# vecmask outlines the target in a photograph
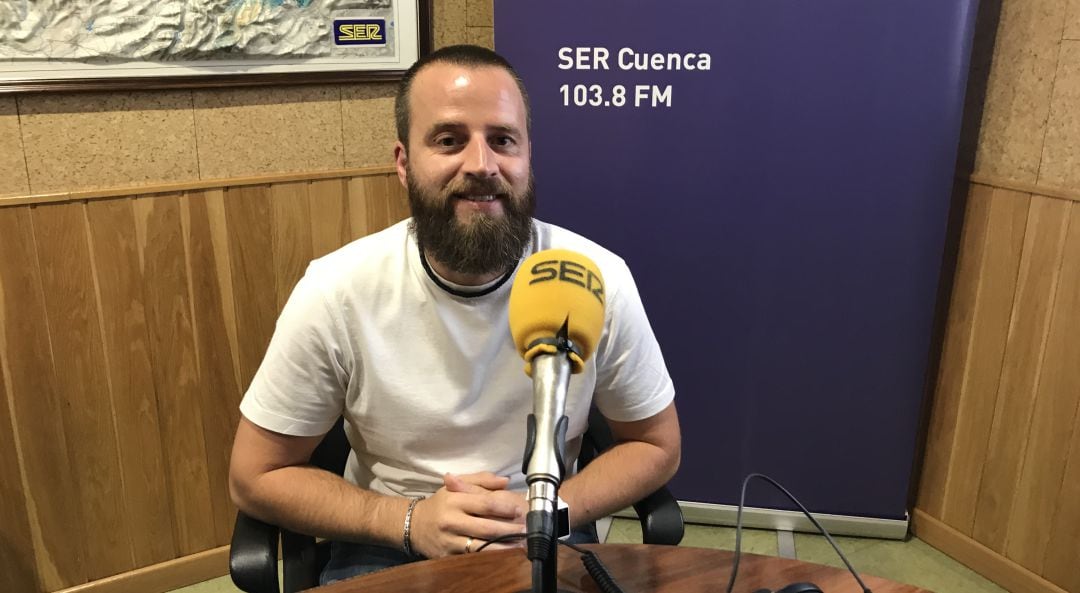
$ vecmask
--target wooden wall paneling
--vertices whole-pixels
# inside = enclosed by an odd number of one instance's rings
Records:
[[[365,176],[351,178],[347,185],[347,192],[349,204],[350,222],[350,238],[354,240],[369,234],[370,223],[368,219],[368,212],[367,203],[371,196],[385,193],[385,182],[383,176]]]
[[[81,511],[72,501],[80,497],[78,485],[71,471],[66,434],[60,427],[64,403],[55,383],[50,337],[42,328],[48,327],[29,207],[0,208],[0,281],[3,297],[0,307],[0,361],[3,365],[6,383],[23,464],[24,484],[38,575],[43,591],[52,591],[86,582],[86,531]]]
[[[304,182],[276,184],[270,186],[270,193],[272,224],[272,253],[274,262],[276,309],[280,311],[313,257],[313,235],[316,224],[313,218],[312,200],[309,196],[309,184]]]
[[[177,557],[171,508],[171,493],[166,486],[164,456],[160,436],[161,430],[149,348],[149,339],[138,250],[135,238],[135,223],[131,199],[92,200],[86,204],[88,231],[96,273],[105,348],[108,354],[106,371],[110,377],[116,422],[125,507],[131,526],[130,534],[136,567],[143,567]]]
[[[979,284],[979,272],[983,264],[992,195],[992,188],[973,184],[968,197],[953,289],[950,302],[941,364],[933,400],[917,503],[918,507],[934,517],[942,517],[945,501],[947,481],[956,444],[955,437],[966,370],[973,338],[973,321]]]
[[[1011,593],[1067,593],[1064,589],[1019,565],[923,512],[919,509],[915,509],[912,515],[912,528],[917,537],[978,573],[1000,585],[1002,589]],[[952,591],[940,590],[936,593],[955,593]],[[965,588],[960,591],[975,591]]]
[[[180,554],[190,554],[215,547],[215,534],[202,417],[198,362],[189,294],[189,281],[178,194],[161,194],[148,197],[139,197],[133,201],[137,240],[142,268],[150,343],[168,485],[172,496],[175,541]]]
[[[1070,569],[1073,575],[1080,574],[1076,562],[1080,555],[1080,513],[1067,511],[1070,506],[1080,510],[1080,487],[1065,488],[1066,463],[1073,460],[1061,457],[1077,431],[1078,409],[1080,405],[1080,348],[1076,345],[1080,332],[1080,202],[1069,205],[1069,222],[1056,297],[1054,303],[1042,374],[1039,382],[1031,428],[1017,491],[1018,495],[1010,520],[1006,556],[1039,574],[1045,574],[1047,555],[1055,558],[1053,566],[1060,569],[1062,550],[1051,550],[1051,535],[1061,523],[1060,515],[1065,515],[1073,541],[1058,541],[1059,545],[1071,546]],[[1068,587],[1080,592],[1080,578],[1074,578]],[[1057,538],[1067,540],[1069,536],[1058,528]],[[1059,581],[1064,587],[1067,582],[1064,578]]]
[[[989,195],[989,215],[984,232],[982,259],[975,273],[976,290],[970,341],[967,356],[960,371],[963,375],[954,438],[950,446],[951,463],[945,486],[946,493],[940,518],[966,535],[972,533],[975,511],[972,501],[976,500],[982,469],[988,454],[987,443],[991,433],[995,403],[999,396],[999,384],[1021,257],[1030,202],[1030,195],[994,188]]]
[[[1066,227],[1068,202],[1034,196],[1031,200],[1013,310],[1011,318],[987,454],[977,497],[973,538],[995,551],[1004,553],[1010,514],[1015,510],[1014,503],[1038,379],[1043,366],[1049,319],[1058,280]]]
[[[278,313],[275,294],[271,287],[275,287],[275,266],[273,260],[272,229],[269,185],[227,188],[224,201],[228,228],[238,341],[240,356],[241,389],[246,390],[263,357],[272,334]]]
[[[350,221],[346,196],[346,181],[341,179],[311,181],[309,188],[311,219],[311,232],[313,257],[318,258],[337,249],[351,240]]]
[[[393,190],[392,184],[388,180],[385,184],[385,191],[378,193],[367,193],[366,198],[368,233],[374,233],[384,229],[391,224],[390,199],[390,195]]]
[[[86,528],[86,574],[89,581],[134,569],[134,559],[127,514],[125,509],[114,411],[107,372],[107,362],[93,274],[83,202],[36,207],[32,213],[49,333],[52,340],[56,385],[63,397],[62,418],[73,474],[79,485],[79,502]]]
[[[5,501],[0,506],[0,567],[0,591],[22,591],[36,593],[40,590],[26,498],[24,491],[25,487],[18,451],[11,411],[13,405],[2,364],[0,364],[0,500]],[[3,286],[0,282],[0,328],[3,328]]]
[[[232,356],[232,363],[236,384],[242,387],[239,339],[236,318],[236,306],[233,285],[233,278],[228,225],[224,199],[225,191],[219,188],[198,191],[205,203],[218,281],[221,290],[222,310],[225,322],[224,327]]]
[[[1073,430],[1069,443],[1063,443],[1061,448],[1065,451],[1064,468],[1061,487],[1053,510],[1053,522],[1047,538],[1046,554],[1043,573],[1046,578],[1058,584],[1071,593],[1080,593],[1080,568],[1078,568],[1077,553],[1080,548],[1080,480],[1080,410],[1073,417]],[[1074,206],[1071,227],[1075,228],[1080,227],[1080,210]],[[1073,362],[1074,371],[1076,366]]]
[[[233,310],[233,302],[223,300],[222,279],[218,262],[228,254],[215,254],[211,216],[207,204],[207,192],[192,192],[185,195],[181,211],[189,269],[190,291],[198,356],[200,405],[214,528],[215,545],[226,545],[230,540],[236,512],[229,495],[228,472],[232,443],[239,417],[240,390],[233,365],[234,357],[226,326],[234,320],[225,314]]]
[[[391,225],[407,218],[411,215],[406,188],[403,187],[396,175],[386,175],[386,182],[388,189],[388,197],[390,218],[388,223]]]

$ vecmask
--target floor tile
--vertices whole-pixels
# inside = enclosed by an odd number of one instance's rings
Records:
[[[170,593],[236,593],[241,592],[233,584],[229,576],[227,575],[222,577],[175,590]]]
[[[899,582],[911,584],[939,593],[1007,593],[1006,591],[918,539],[912,538],[906,541],[843,537],[836,537],[835,541],[858,572],[878,576]],[[839,567],[843,567],[843,563],[823,536],[796,534],[796,553],[800,560]]]

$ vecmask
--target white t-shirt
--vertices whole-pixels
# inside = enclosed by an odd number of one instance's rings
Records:
[[[264,359],[240,405],[245,418],[273,432],[299,436],[323,435],[343,413],[346,433],[352,447],[344,477],[352,483],[381,493],[406,496],[429,495],[442,486],[442,474],[488,471],[511,477],[510,489],[526,488],[521,468],[526,436],[526,417],[532,410],[532,385],[513,343],[508,324],[508,300],[513,277],[468,296],[434,277],[425,269],[407,220],[354,242],[312,262],[285,305]],[[576,458],[592,401],[606,417],[616,421],[641,420],[662,411],[674,398],[674,388],[626,262],[591,241],[553,225],[534,220],[534,238],[527,255],[550,247],[579,251],[597,263],[605,282],[607,304],[602,338],[583,372],[571,376],[566,403],[568,468]]]

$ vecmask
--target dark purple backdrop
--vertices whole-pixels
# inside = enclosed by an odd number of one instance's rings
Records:
[[[816,512],[889,518],[904,518],[925,377],[977,0],[789,0],[495,1],[496,48],[520,70],[532,99],[534,156],[540,217],[587,235],[625,257],[634,272],[675,381],[684,435],[683,464],[671,487],[680,500],[733,504],[743,475],[763,471],[782,482]],[[651,52],[709,52],[713,63],[709,72],[640,72],[559,70],[557,51],[561,47],[599,46]],[[565,107],[558,87],[576,83],[673,85],[671,108]],[[791,508],[779,497],[762,486],[751,489],[751,505]]]

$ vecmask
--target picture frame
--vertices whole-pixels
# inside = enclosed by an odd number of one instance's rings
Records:
[[[125,60],[121,58],[69,60],[20,60],[11,56],[13,51],[5,52],[5,43],[14,46],[12,29],[8,26],[8,40],[0,34],[0,94],[58,92],[151,90],[390,81],[398,80],[412,63],[433,50],[433,0],[374,0],[373,4],[389,3],[390,7],[374,13],[379,18],[356,17],[356,11],[324,11],[319,15],[331,20],[325,31],[320,27],[318,37],[310,40],[312,45],[319,44],[318,51],[325,53],[332,42],[335,50],[348,51],[347,45],[357,45],[356,57],[345,56],[305,57],[300,58],[245,56],[230,58],[226,49],[221,57],[203,54],[196,60]],[[231,10],[251,6],[253,11],[292,8],[319,9],[324,0],[230,0],[224,3]],[[145,0],[154,3],[154,10],[184,9],[193,0]],[[81,14],[79,38],[90,36],[94,21]],[[379,46],[380,55],[359,55],[370,46]],[[364,5],[363,0],[339,3],[346,5]],[[0,13],[0,28],[4,27],[4,15]],[[68,29],[67,38],[75,38]],[[328,0],[325,4],[338,4]]]

